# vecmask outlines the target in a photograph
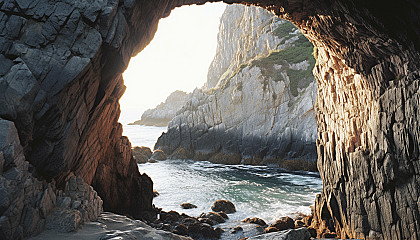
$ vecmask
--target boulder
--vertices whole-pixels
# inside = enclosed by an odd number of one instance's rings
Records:
[[[265,226],[267,225],[265,221],[259,218],[256,217],[252,218],[247,218],[241,221],[247,223],[251,223],[256,224],[261,226]]]
[[[227,200],[217,200],[212,204],[211,209],[216,212],[218,212],[223,211],[223,212],[228,214],[236,212],[236,209],[233,203]]]
[[[191,237],[196,238],[211,238],[209,239],[219,238],[223,230],[219,228],[212,228],[212,226],[208,224],[204,223],[196,223],[189,226],[188,227],[188,232]]]
[[[152,156],[152,152],[150,148],[142,146],[143,147],[134,147],[133,150],[133,156],[136,160],[137,163],[146,163],[151,156]]]
[[[150,159],[157,160],[166,160],[167,158],[165,153],[161,150],[155,150]],[[150,163],[150,160],[149,161]]]
[[[188,230],[187,226],[184,225],[184,224],[180,224],[178,225],[174,228],[173,233],[181,235],[188,235]]]
[[[188,209],[197,208],[197,206],[193,204],[189,203],[183,203],[179,205],[184,209]]]
[[[265,231],[266,233],[270,232],[274,232],[277,228],[277,231],[287,230],[288,229],[294,229],[295,227],[295,223],[293,219],[289,217],[283,217],[272,224],[268,227],[267,227]]]
[[[225,219],[219,214],[215,212],[210,212],[208,213],[203,213],[198,217],[201,218],[205,219],[209,219],[214,223],[209,225],[215,225],[219,223],[224,223],[225,221]]]

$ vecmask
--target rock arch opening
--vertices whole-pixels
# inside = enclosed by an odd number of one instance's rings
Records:
[[[122,136],[122,127],[117,121],[119,110],[118,100],[124,90],[121,75],[131,57],[142,50],[152,40],[159,19],[168,15],[173,8],[189,4],[201,4],[207,1],[162,1],[157,2],[143,1],[99,1],[89,5],[79,2],[42,2],[9,1],[0,3],[0,62],[0,117],[8,124],[2,125],[11,134],[17,130],[20,140],[0,145],[4,156],[0,158],[6,181],[18,183],[30,175],[13,175],[10,170],[20,173],[29,172],[21,160],[23,156],[35,169],[28,169],[41,179],[53,180],[60,186],[73,173],[94,186],[104,200],[106,209],[139,217],[151,208],[152,183],[147,176],[139,174],[132,159],[129,141]],[[331,194],[335,196],[334,211],[329,210],[332,219],[340,219],[341,237],[402,239],[419,236],[419,158],[417,149],[420,141],[419,108],[419,32],[418,3],[407,0],[396,6],[390,1],[382,2],[380,8],[372,1],[225,1],[259,5],[292,22],[314,43],[318,50],[315,72],[318,85],[318,99],[315,107],[319,135],[317,140],[318,154],[318,167],[325,187],[315,206],[315,220],[321,220],[323,207]],[[23,219],[10,217],[6,209],[2,214],[11,226],[18,226]],[[24,235],[22,227],[16,227],[4,236]],[[20,146],[24,155],[12,154],[10,146]],[[22,210],[25,204],[18,202],[10,208]],[[17,187],[22,196],[26,196],[22,189]],[[2,141],[13,139],[3,136]]]

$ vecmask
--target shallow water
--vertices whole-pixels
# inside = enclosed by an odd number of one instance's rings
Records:
[[[321,192],[321,179],[315,174],[306,172],[294,173],[287,172],[281,169],[262,166],[248,166],[238,165],[230,166],[205,162],[199,162],[180,160],[169,160],[156,163],[148,163],[139,165],[140,172],[148,174],[154,180],[154,188],[161,194],[154,199],[154,204],[166,211],[173,210],[197,217],[200,213],[211,211],[211,204],[218,199],[227,199],[235,204],[237,212],[228,216],[233,220],[242,220],[247,217],[260,217],[266,221],[271,222],[280,217],[300,212],[310,214],[309,206],[313,205],[316,194]],[[184,202],[194,203],[199,208],[184,210],[178,205]]]
[[[139,164],[140,173],[146,173],[153,179],[154,187],[160,194],[152,203],[166,211],[173,210],[193,216],[197,216],[204,212],[209,212],[214,201],[218,199],[227,199],[235,204],[237,212],[229,215],[231,221],[242,220],[247,217],[260,217],[269,223],[283,216],[292,215],[298,212],[310,214],[309,206],[313,205],[316,194],[321,193],[322,183],[317,173],[303,172],[291,172],[278,168],[263,166],[236,165],[230,166],[205,162],[197,162],[189,160],[168,160],[155,163]],[[124,133],[128,135],[133,146],[147,146],[153,145],[157,138],[166,128],[139,126],[124,126]],[[184,210],[179,205],[184,202],[188,202],[197,205],[198,208]]]
[[[164,132],[166,132],[167,128],[168,127],[156,127],[152,126],[134,125],[124,125],[123,128],[123,135],[129,137],[132,147],[139,146],[143,146],[148,147],[153,150],[155,144],[159,136]]]

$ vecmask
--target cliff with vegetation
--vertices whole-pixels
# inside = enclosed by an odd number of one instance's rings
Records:
[[[209,69],[207,82],[203,88],[195,90],[188,98],[187,102],[169,124],[168,131],[159,138],[156,147],[163,150],[173,158],[192,158],[198,160],[208,160],[216,163],[239,164],[275,164],[285,168],[296,170],[316,170],[316,149],[315,142],[317,134],[313,107],[316,97],[316,84],[311,71],[316,62],[312,55],[313,46],[290,22],[280,19],[263,9],[238,5],[231,5],[226,8],[220,22],[217,51]]]
[[[129,124],[130,125],[140,125],[153,126],[166,127],[171,120],[176,116],[177,111],[181,109],[186,102],[190,94],[188,94],[182,91],[177,90],[169,95],[166,100],[153,109],[148,109],[142,114],[141,119]]]

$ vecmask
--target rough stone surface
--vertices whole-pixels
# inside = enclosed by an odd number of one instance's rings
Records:
[[[192,240],[192,238],[182,236],[161,230],[157,230],[138,220],[133,220],[127,217],[108,212],[104,212],[99,217],[97,221],[93,222],[85,223],[83,227],[76,232],[63,232],[56,228],[47,230],[37,236],[29,239],[34,240],[56,239],[65,240],[72,240],[77,239],[81,240],[104,239],[121,239],[144,240]],[[57,221],[63,221],[61,217]]]
[[[204,87],[188,95],[186,103],[177,113],[168,126],[168,132],[162,134],[154,148],[161,149],[173,159],[185,159],[206,160],[214,163],[229,164],[274,164],[293,170],[307,170],[316,171],[316,146],[315,142],[317,134],[313,106],[316,96],[316,84],[311,71],[315,63],[312,53],[313,49],[312,45],[291,23],[276,17],[271,13],[261,8],[233,5],[227,7],[220,21],[217,51],[208,73],[208,78]]]
[[[153,160],[166,160],[167,158],[166,154],[161,150],[155,150],[150,158]]]
[[[307,240],[311,239],[311,236],[309,232],[306,228],[301,228],[297,229],[292,229],[278,232],[274,232],[260,235],[252,237],[249,237],[248,240],[259,240],[257,239],[266,240]]]
[[[71,232],[77,230],[82,222],[82,217],[80,212],[76,210],[56,210],[49,216],[48,217],[46,221],[46,229],[49,230],[55,230],[59,232]]]
[[[0,117],[14,123],[19,135],[20,147],[3,151],[5,162],[1,179],[2,191],[7,192],[1,200],[9,206],[9,197],[15,201],[8,208],[1,207],[0,237],[17,239],[30,235],[31,229],[40,229],[35,225],[43,223],[37,205],[37,193],[45,191],[49,184],[31,182],[26,168],[30,162],[32,172],[39,178],[54,181],[58,187],[63,188],[67,178],[72,172],[94,187],[104,201],[104,208],[138,217],[151,208],[153,186],[149,177],[138,173],[128,140],[122,137],[121,125],[117,123],[119,112],[118,99],[124,90],[121,74],[127,66],[130,58],[142,50],[152,39],[160,18],[168,16],[173,8],[188,4],[204,4],[207,0],[109,1],[7,1],[0,2]],[[403,239],[416,238],[420,235],[419,178],[420,127],[419,123],[420,39],[419,4],[415,1],[403,0],[396,4],[392,1],[320,0],[243,0],[234,2],[259,5],[294,23],[315,46],[317,63],[314,72],[318,85],[315,113],[318,126],[317,148],[318,152],[318,167],[325,187],[316,201],[313,221],[319,224],[325,223],[341,237],[380,239]],[[0,142],[9,141],[2,134]],[[21,220],[29,224],[20,225]]]
[[[179,205],[184,209],[188,209],[197,208],[197,206],[193,204],[189,203],[183,203]]]
[[[0,174],[0,239],[19,239],[38,234],[45,228],[55,228],[61,231],[74,231],[82,223],[86,221],[93,221],[97,219],[102,210],[102,201],[92,187],[83,182],[81,178],[72,177],[64,182],[67,184],[64,190],[57,190],[54,182],[40,181],[31,174],[29,170],[33,167],[27,162],[23,153],[24,152],[19,140],[18,133],[13,122],[2,119],[0,119],[0,156],[4,161],[3,170]]]
[[[179,111],[186,102],[190,94],[188,94],[185,92],[177,90],[169,95],[166,100],[154,108],[146,110],[142,115],[140,120],[135,121],[134,123],[130,123],[129,125],[140,125],[153,126],[166,127],[171,120],[176,116],[177,111]]]
[[[265,221],[262,219],[255,217],[253,218],[247,218],[243,220],[242,221],[242,222],[249,223],[257,224],[261,226],[265,226],[267,225]]]
[[[223,212],[228,214],[236,212],[236,209],[233,203],[227,200],[217,200],[212,204],[211,209],[216,212]]]
[[[150,148],[146,147],[134,147],[133,150],[133,156],[135,159],[137,164],[138,163],[145,163],[149,160],[153,153],[152,152]]]

